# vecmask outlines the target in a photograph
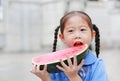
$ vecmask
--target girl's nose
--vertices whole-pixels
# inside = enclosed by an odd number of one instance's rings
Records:
[[[76,32],[75,34],[75,38],[78,39],[82,38],[81,37],[79,32]]]
[[[81,37],[80,36],[76,36],[75,39],[81,39]]]

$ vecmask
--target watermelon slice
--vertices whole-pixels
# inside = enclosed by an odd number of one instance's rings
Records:
[[[81,45],[83,46],[79,46],[68,48],[54,52],[43,54],[39,56],[33,57],[32,59],[32,63],[36,65],[40,66],[40,70],[42,70],[43,69],[45,64],[47,64],[47,71],[50,73],[55,73],[61,70],[57,69],[56,65],[60,65],[61,67],[60,60],[61,59],[68,65],[67,61],[67,57],[69,57],[73,63],[73,56],[76,55],[77,57],[78,64],[79,64],[82,58],[86,55],[88,47],[88,45]]]

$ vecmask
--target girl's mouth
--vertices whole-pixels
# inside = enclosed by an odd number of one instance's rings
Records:
[[[75,41],[74,46],[80,46],[84,44],[81,42],[76,42]]]

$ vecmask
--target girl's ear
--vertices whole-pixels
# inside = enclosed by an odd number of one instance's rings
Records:
[[[92,39],[94,39],[96,35],[96,31],[93,30],[92,33]]]
[[[65,43],[64,38],[63,34],[59,34],[59,37],[63,43],[64,41]]]

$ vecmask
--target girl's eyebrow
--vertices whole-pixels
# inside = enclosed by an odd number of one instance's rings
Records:
[[[82,27],[87,27],[87,25],[79,25]]]
[[[84,27],[88,28],[90,26],[85,25],[81,25],[80,27]]]
[[[73,28],[75,28],[71,25],[65,27],[66,29]]]
[[[81,24],[83,25],[79,25],[80,29],[82,27],[89,28],[89,26],[87,25]],[[71,28],[74,28],[74,25],[70,25],[65,27],[67,29]]]

